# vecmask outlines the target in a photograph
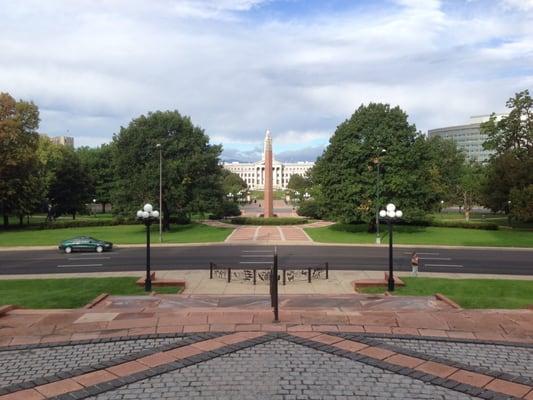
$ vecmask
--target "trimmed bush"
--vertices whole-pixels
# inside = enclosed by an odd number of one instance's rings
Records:
[[[320,219],[321,217],[319,210],[319,206],[315,200],[308,200],[306,201],[301,203],[297,211],[298,215],[315,219]]]
[[[288,217],[274,218],[267,218],[245,217],[234,217],[236,218],[231,218],[229,222],[233,224],[244,225],[290,225],[303,224],[308,223],[308,219]]]

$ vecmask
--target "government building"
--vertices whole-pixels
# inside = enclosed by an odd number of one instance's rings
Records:
[[[238,162],[224,163],[223,167],[241,177],[246,183],[251,190],[264,190],[265,168],[264,152],[263,154],[263,160],[252,163],[242,163]],[[282,163],[273,158],[272,163],[272,169],[273,189],[283,190],[287,188],[288,183],[292,175],[299,175],[304,176],[313,167],[314,163],[310,162]]]
[[[467,124],[434,129],[428,130],[428,137],[439,136],[445,139],[450,139],[456,142],[458,148],[464,151],[468,159],[473,159],[478,162],[482,162],[487,161],[494,152],[483,149],[483,143],[487,140],[487,135],[481,133],[481,124],[488,121],[490,119],[490,115],[482,115],[480,116],[472,116]],[[496,115],[497,121],[506,115]]]

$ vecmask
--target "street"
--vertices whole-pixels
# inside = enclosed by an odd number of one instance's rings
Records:
[[[55,250],[34,250],[4,251],[0,252],[0,275],[13,274],[34,274],[127,271],[142,271],[145,267],[145,247],[123,248],[118,247],[112,251],[100,254],[94,253],[77,253],[65,254]],[[405,271],[410,270],[410,256],[413,249],[417,251],[420,258],[420,272],[441,272],[520,275],[533,275],[533,250],[485,249],[448,249],[436,248],[396,247],[394,251],[394,270]],[[243,245],[219,245],[203,246],[151,247],[151,260],[152,270],[193,269],[208,269],[210,261],[224,267],[241,268],[270,268],[273,246]],[[277,246],[280,267],[313,267],[328,262],[330,269],[357,270],[388,270],[388,248],[371,246],[286,246]]]

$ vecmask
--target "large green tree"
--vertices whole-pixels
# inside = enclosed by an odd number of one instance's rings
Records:
[[[104,144],[98,148],[81,147],[76,150],[80,159],[81,163],[87,172],[91,181],[93,190],[90,196],[102,205],[104,214],[106,209],[106,204],[111,203],[111,194],[114,183],[114,172],[111,161],[112,154],[111,145]]]
[[[50,170],[48,185],[47,196],[51,214],[55,218],[64,214],[70,214],[74,220],[77,213],[82,212],[86,210],[86,204],[90,203],[93,191],[92,182],[86,169],[82,164],[78,155],[73,149],[65,146],[50,147],[59,153],[52,154],[47,166]]]
[[[178,111],[157,111],[134,119],[113,138],[112,149],[115,172],[117,181],[113,197],[113,211],[130,217],[146,202],[151,202],[157,207],[159,203],[159,149],[157,145],[161,145],[163,179],[162,190],[162,208],[164,227],[168,228],[170,215],[192,212],[202,212],[217,209],[223,198],[220,175],[222,170],[219,160],[221,147],[217,145],[210,145],[208,137],[201,128],[193,125],[189,117],[182,116]]]
[[[402,209],[406,218],[412,218],[424,211],[430,210],[436,201],[436,197],[431,188],[428,168],[432,160],[426,140],[416,130],[414,125],[409,124],[406,113],[398,107],[391,108],[388,104],[372,104],[360,106],[350,118],[339,125],[331,138],[330,143],[312,170],[312,180],[315,187],[313,193],[320,205],[322,214],[345,222],[366,221],[372,229],[377,208],[383,208],[387,203],[392,202]],[[377,162],[380,167],[378,176]],[[381,153],[384,148],[387,153]]]
[[[484,203],[494,211],[502,211],[509,212],[518,220],[524,221],[533,219],[533,214],[527,198],[531,191],[530,187],[533,183],[533,101],[527,89],[516,94],[507,101],[506,105],[510,110],[509,115],[498,120],[494,114],[488,122],[482,125],[482,131],[488,135],[484,148],[496,151],[489,161],[486,183],[484,187]]]
[[[289,179],[289,181],[287,185],[288,189],[292,190],[297,191],[303,195],[310,186],[310,180],[307,178],[298,174],[293,174]]]
[[[21,216],[30,213],[37,203],[34,199],[40,196],[41,190],[37,174],[39,167],[38,159],[36,153],[38,142],[38,136],[37,131],[39,123],[39,112],[37,106],[31,102],[17,101],[7,93],[0,93],[0,208],[5,228],[9,223],[9,214]]]
[[[247,189],[247,185],[245,181],[238,175],[228,170],[223,169],[221,175],[222,183],[222,187],[225,194],[230,194],[228,193],[236,194],[244,191]]]

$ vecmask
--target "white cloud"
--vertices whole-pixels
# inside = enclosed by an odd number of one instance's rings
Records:
[[[533,44],[533,23],[531,15],[517,10],[527,3],[508,0],[499,8],[486,6],[485,0],[469,2],[456,11],[445,8],[446,2],[423,0],[397,0],[398,7],[348,10],[338,13],[286,18],[267,14],[252,18],[269,2],[260,0],[108,1],[27,0],[23,2],[4,2],[0,30],[0,90],[8,91],[18,98],[33,99],[42,110],[42,130],[52,134],[70,131],[80,144],[101,143],[139,114],[158,109],[177,109],[206,130],[213,142],[248,151],[261,146],[265,129],[270,128],[279,151],[294,150],[297,145],[310,148],[327,142],[328,135],[362,103],[382,101],[400,105],[419,129],[425,130],[443,125],[463,123],[469,115],[501,111],[507,98],[517,91],[532,86]]]

